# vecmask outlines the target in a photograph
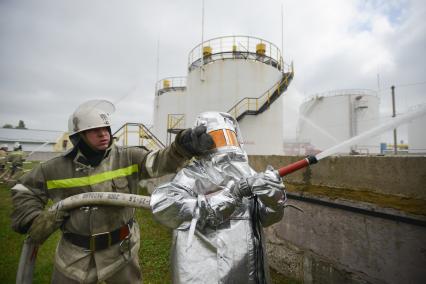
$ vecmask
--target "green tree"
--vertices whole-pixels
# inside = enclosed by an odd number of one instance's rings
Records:
[[[8,124],[4,124],[3,127],[4,128],[13,128],[13,125],[6,123]]]
[[[19,125],[14,128],[21,129],[27,129],[23,120],[19,120],[18,124]]]

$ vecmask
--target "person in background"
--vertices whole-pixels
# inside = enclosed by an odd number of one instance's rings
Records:
[[[9,186],[12,187],[16,182],[19,177],[23,175],[24,171],[23,165],[26,158],[26,153],[22,150],[22,146],[19,142],[15,142],[14,145],[13,151],[9,152],[7,158],[8,167],[8,171],[5,177],[5,179]]]
[[[7,158],[7,154],[8,146],[6,144],[2,144],[0,148],[0,177],[1,179],[6,170]]]
[[[67,212],[42,210],[50,199],[57,202],[70,196],[87,192],[116,192],[137,194],[138,181],[175,172],[181,167],[194,155],[202,153],[214,145],[205,128],[188,129],[179,133],[171,145],[159,151],[149,151],[143,147],[119,147],[112,142],[110,115],[115,111],[113,104],[104,100],[94,100],[80,105],[70,117],[68,123],[71,143],[75,146],[63,155],[41,164],[30,172],[24,175],[12,189],[12,199],[14,207],[12,215],[12,227],[16,232],[29,235],[37,244],[43,243],[56,228],[62,229],[62,236],[56,250],[52,283],[97,283],[103,281],[107,283],[140,283],[142,276],[140,271],[138,253],[140,245],[139,227],[134,218],[134,208],[107,206],[87,206]]]
[[[173,283],[269,283],[270,279],[262,228],[280,221],[283,217],[286,198],[283,183],[276,171],[270,166],[262,173],[257,173],[249,166],[246,153],[243,148],[243,142],[237,121],[230,114],[218,112],[204,112],[196,118],[195,128],[205,125],[214,142],[214,148],[197,156],[192,163],[181,169],[172,181],[156,188],[152,195],[150,204],[153,211],[154,218],[166,226],[174,229],[171,259]]]

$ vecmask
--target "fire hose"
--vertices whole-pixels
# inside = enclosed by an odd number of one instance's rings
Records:
[[[84,206],[102,205],[128,207],[150,209],[150,197],[148,196],[111,192],[88,192],[69,197],[56,203],[47,210],[53,211],[60,210],[67,211]],[[16,281],[17,284],[31,284],[33,279],[33,274],[37,253],[39,246],[28,236],[25,240],[23,246],[18,267]],[[313,156],[308,156],[308,157],[296,162],[281,168],[276,171],[282,177],[312,164],[317,163],[317,159]]]
[[[52,211],[60,210],[67,211],[84,206],[99,205],[117,206],[139,208],[150,209],[149,202],[150,204],[150,197],[140,195],[109,192],[88,192],[69,197],[54,204],[49,210]],[[27,237],[24,242],[17,271],[16,284],[31,284],[33,279],[33,273],[38,249],[39,245],[34,242],[30,237]]]

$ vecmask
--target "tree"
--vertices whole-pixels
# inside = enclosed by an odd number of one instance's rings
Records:
[[[18,124],[19,125],[14,128],[18,129],[27,129],[23,120],[19,120]]]
[[[3,128],[13,128],[13,125],[9,124],[5,124],[4,123]]]

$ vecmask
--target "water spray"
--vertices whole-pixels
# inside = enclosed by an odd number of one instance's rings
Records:
[[[333,154],[341,150],[342,148],[354,145],[367,138],[373,137],[386,131],[389,131],[402,124],[407,123],[426,114],[426,105],[420,105],[415,111],[403,114],[397,117],[392,118],[391,120],[386,123],[370,129],[360,134],[342,142],[332,147],[327,149],[316,155],[316,159],[320,160]]]
[[[340,143],[325,150],[315,156],[309,156],[303,159],[281,168],[277,170],[278,174],[283,177],[298,170],[306,167],[317,162],[322,159],[336,153],[342,149],[342,148],[354,145],[367,138],[373,137],[384,132],[392,129],[400,125],[411,121],[426,114],[426,105],[420,105],[414,112],[406,113],[398,117],[393,118],[388,122],[378,126],[366,131],[359,135],[353,137]]]

